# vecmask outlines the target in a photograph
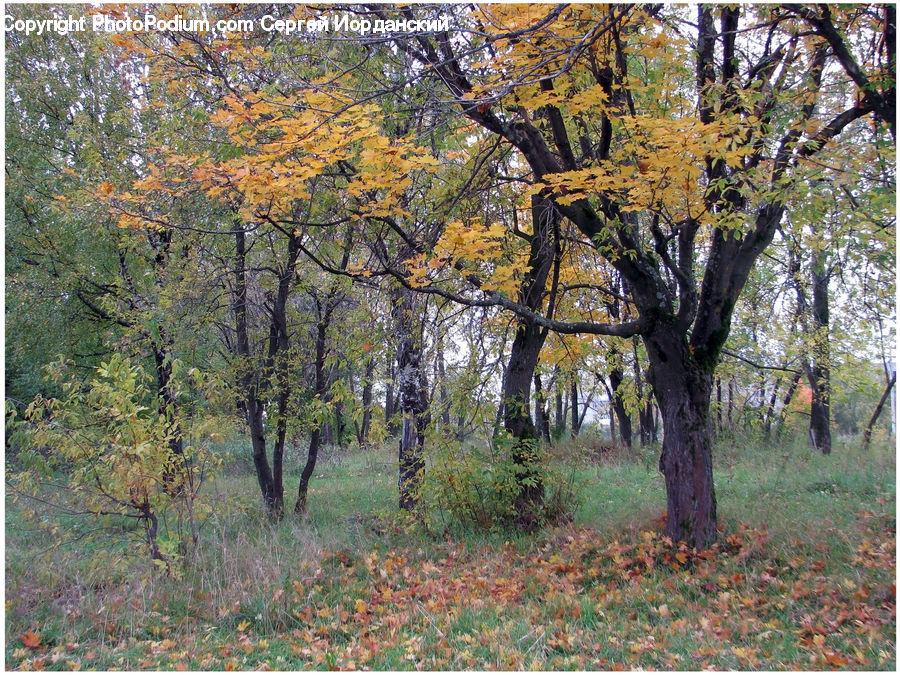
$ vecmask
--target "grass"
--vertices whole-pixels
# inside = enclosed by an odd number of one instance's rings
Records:
[[[830,457],[816,456],[798,441],[775,445],[723,439],[716,448],[716,480],[721,541],[707,553],[688,551],[659,537],[666,494],[651,451],[614,449],[601,453],[586,451],[583,443],[562,443],[552,461],[572,476],[579,503],[572,521],[531,535],[470,529],[424,532],[391,515],[397,497],[393,448],[326,453],[311,485],[308,515],[272,524],[262,516],[256,481],[245,462],[235,462],[206,489],[215,509],[202,527],[200,542],[179,579],[161,576],[143,558],[128,533],[109,522],[100,541],[86,536],[96,525],[47,513],[38,527],[24,515],[25,504],[6,500],[6,665],[18,669],[393,669],[836,669],[893,670],[895,666],[895,455],[887,444],[864,453],[853,439],[840,440]],[[29,630],[39,644],[28,647]]]

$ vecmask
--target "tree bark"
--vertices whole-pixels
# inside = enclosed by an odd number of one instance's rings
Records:
[[[397,379],[401,416],[401,429],[399,445],[399,471],[398,484],[400,509],[410,511],[415,509],[420,502],[419,491],[425,468],[424,453],[425,433],[429,422],[427,393],[423,386],[424,376],[421,370],[422,347],[420,326],[415,325],[421,311],[419,299],[414,292],[398,286],[392,290],[392,316],[397,344]]]
[[[361,401],[363,409],[362,421],[358,431],[357,439],[361,448],[368,444],[371,425],[372,413],[372,403],[373,381],[375,365],[375,360],[370,356],[366,361]]]
[[[764,420],[764,428],[766,436],[770,436],[772,423],[778,398],[778,392],[782,381],[779,376],[774,382],[772,391],[769,398],[768,405],[765,411]]]
[[[285,263],[279,271],[278,288],[270,313],[270,333],[267,365],[274,373],[276,388],[276,434],[273,450],[272,470],[275,514],[279,517],[284,513],[284,497],[283,468],[287,428],[288,406],[291,394],[290,359],[290,339],[287,326],[287,303],[295,278],[295,271],[300,249],[298,235],[291,235],[288,239],[288,248]]]
[[[807,292],[802,282],[801,246],[795,239],[789,250],[789,273],[793,281],[797,297],[797,315],[808,342],[808,352],[803,362],[803,369],[812,393],[808,438],[811,447],[827,455],[831,453],[830,407],[830,373],[829,302],[828,291],[829,273],[826,268],[825,253],[814,251],[812,257],[812,269],[810,274],[812,290],[812,307],[809,302]],[[816,236],[817,226],[811,225],[812,235]]]
[[[394,383],[396,378],[394,365],[395,355],[389,355],[387,366],[387,376],[385,388],[385,425],[389,433],[393,435],[397,432],[396,426],[394,420],[394,416],[396,412],[396,399]]]
[[[580,429],[579,423],[578,402],[578,385],[576,375],[573,373],[570,380],[570,403],[571,425],[571,435],[573,438],[578,436]]]
[[[788,388],[782,400],[782,406],[779,414],[779,418],[776,436],[780,436],[783,432],[788,411],[789,406],[792,400],[801,379],[802,373],[798,371],[794,375]]]
[[[545,398],[540,374],[535,372],[534,376],[535,394],[535,418],[538,436],[543,439],[545,443],[549,445],[551,441],[550,430],[550,420],[547,408],[547,403]]]
[[[543,502],[544,488],[541,472],[540,445],[530,411],[531,387],[540,353],[548,332],[531,319],[519,316],[504,379],[502,400],[504,429],[513,438],[512,457],[519,484],[515,507],[521,524],[527,529],[535,525],[536,509]],[[519,293],[519,301],[531,310],[541,312],[547,282],[558,252],[558,232],[560,217],[554,206],[540,195],[533,195],[531,203],[533,230],[530,242],[529,260]]]
[[[609,376],[612,396],[611,402],[615,415],[618,420],[619,432],[622,443],[628,448],[632,448],[632,430],[631,421],[621,397],[620,388],[624,381],[624,376],[620,367],[614,367]]]
[[[665,478],[667,497],[666,535],[674,541],[682,540],[695,548],[704,548],[715,540],[717,520],[712,464],[712,430],[709,412],[713,383],[713,375],[694,361],[685,337],[677,332],[660,327],[645,338],[645,343],[652,367],[651,371],[653,390],[663,417],[663,444],[659,467]]]
[[[733,421],[734,399],[734,379],[733,376],[728,379],[728,399],[727,414],[726,416],[728,425],[728,429],[730,432],[734,432],[735,426]]]
[[[554,386],[555,420],[555,433],[557,438],[561,437],[565,429],[566,421],[566,415],[563,404],[563,398],[561,378],[559,366],[554,366],[554,375],[553,382]]]
[[[294,513],[304,513],[307,508],[308,486],[316,465],[322,437],[322,428],[325,422],[319,422],[312,431],[305,464],[301,474],[298,489],[298,498],[294,508]],[[319,312],[319,319],[316,325],[315,350],[315,398],[323,405],[327,394],[327,380],[325,370],[327,318],[322,316],[321,305],[316,301]]]
[[[723,429],[722,408],[723,401],[721,378],[717,376],[715,379],[716,399],[716,421],[715,432],[720,434]]]
[[[503,399],[504,407],[504,429],[513,438],[512,459],[515,466],[519,483],[519,494],[516,500],[516,509],[526,526],[532,524],[531,511],[543,501],[544,490],[540,472],[538,438],[530,413],[531,383],[546,333],[532,322],[521,320],[511,350],[504,385]]]
[[[640,441],[642,446],[657,442],[657,424],[652,401],[648,400],[639,411],[638,418],[640,430]],[[634,375],[638,398],[644,402],[644,383],[645,377],[641,368],[638,350],[637,339],[633,339],[632,348],[634,363]]]
[[[178,411],[177,394],[172,382],[171,343],[160,328],[163,345],[156,344],[152,346],[154,357],[157,381],[158,408],[162,417],[167,420],[167,430],[169,453],[162,474],[163,484],[167,494],[174,496],[183,494],[188,474],[184,452],[182,431],[178,422]]]
[[[829,274],[825,267],[824,253],[813,252],[812,291],[813,298],[812,307],[812,357],[807,372],[812,394],[810,415],[809,436],[812,446],[826,455],[831,454],[831,413],[829,307],[829,296],[828,292]]]
[[[441,431],[446,434],[449,430],[451,424],[450,411],[450,402],[447,388],[443,342],[443,335],[439,333],[435,347],[435,357],[436,361],[435,365],[440,409],[440,418]]]
[[[253,461],[266,512],[274,515],[277,511],[278,496],[275,491],[275,485],[272,470],[268,460],[263,419],[264,407],[258,396],[255,369],[251,362],[252,357],[250,348],[247,311],[246,256],[246,242],[244,230],[238,228],[235,233],[235,261],[233,301],[232,308],[235,316],[236,352],[241,361],[239,365],[241,394],[240,406],[244,412],[250,432]]]

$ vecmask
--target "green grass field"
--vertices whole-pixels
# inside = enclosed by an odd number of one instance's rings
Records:
[[[174,670],[321,669],[834,669],[895,670],[896,660],[895,576],[896,572],[895,454],[886,442],[863,453],[855,440],[843,440],[830,457],[816,456],[801,444],[749,444],[721,440],[716,451],[716,481],[721,530],[719,543],[707,552],[693,552],[660,538],[666,496],[653,452],[615,450],[594,461],[571,440],[554,451],[554,461],[571,480],[578,505],[570,522],[549,526],[533,535],[468,528],[422,528],[392,515],[397,493],[394,448],[325,454],[311,486],[308,515],[272,524],[263,516],[255,480],[246,461],[236,461],[206,487],[215,511],[202,525],[198,549],[186,557],[179,578],[162,576],[143,557],[132,530],[63,515],[26,501],[6,502],[6,667],[16,669],[170,669]],[[297,474],[286,476],[290,511]],[[26,509],[38,511],[38,522],[24,517]]]

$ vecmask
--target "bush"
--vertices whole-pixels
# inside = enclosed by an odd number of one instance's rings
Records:
[[[445,531],[460,528],[474,528],[484,530],[504,530],[518,528],[522,517],[516,503],[520,490],[520,474],[524,469],[511,460],[510,441],[501,441],[496,449],[438,439],[430,445],[433,449],[419,494],[424,509],[426,526],[433,530]],[[527,517],[538,525],[570,519],[577,507],[574,473],[563,474],[547,462],[543,452],[539,452],[540,456],[526,471],[537,473],[525,480],[540,480],[544,487],[544,501]]]
[[[16,469],[7,475],[7,483],[15,497],[26,497],[41,505],[75,516],[95,519],[107,533],[111,524],[118,522],[122,533],[135,529],[127,524],[136,525],[150,557],[168,572],[197,538],[197,522],[205,517],[209,509],[198,497],[203,476],[208,475],[211,459],[205,447],[191,444],[191,437],[201,430],[189,428],[171,407],[162,407],[143,368],[116,354],[98,368],[87,383],[73,378],[71,364],[61,361],[48,368],[49,376],[62,388],[62,398],[37,397],[28,407],[21,422],[7,417],[7,431],[11,433],[11,444],[18,447]],[[178,433],[180,454],[173,453],[171,440]]]

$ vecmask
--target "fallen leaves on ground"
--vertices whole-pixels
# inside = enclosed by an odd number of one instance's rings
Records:
[[[114,648],[104,655],[103,667],[218,670],[355,669],[643,669],[878,669],[893,666],[895,623],[895,534],[888,515],[861,512],[858,517],[860,531],[852,555],[854,574],[828,572],[829,550],[800,543],[789,552],[771,547],[765,530],[740,525],[709,550],[698,552],[649,530],[627,534],[620,540],[603,542],[591,528],[566,528],[547,533],[542,540],[476,547],[454,542],[360,552],[345,550],[325,553],[316,566],[268,596],[288,608],[290,618],[282,630],[266,631],[239,604],[210,617],[190,635],[123,640],[120,648],[130,656],[116,664]],[[25,648],[12,655],[19,669],[92,667],[93,660],[41,643],[40,636],[30,631],[20,636]],[[98,657],[95,643],[89,656]]]

